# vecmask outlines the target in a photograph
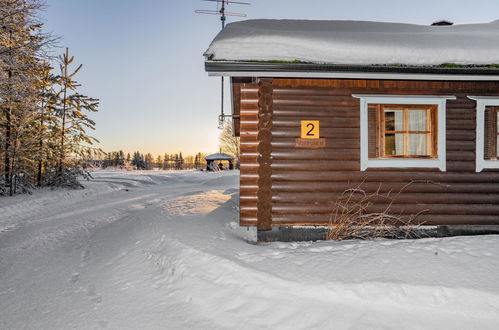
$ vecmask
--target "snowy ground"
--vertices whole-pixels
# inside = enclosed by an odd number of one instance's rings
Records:
[[[357,329],[499,329],[499,236],[463,237],[397,241],[393,240],[249,244],[237,235],[238,173],[160,172],[139,172],[99,171],[83,191],[38,191],[34,195],[0,199],[0,329]]]

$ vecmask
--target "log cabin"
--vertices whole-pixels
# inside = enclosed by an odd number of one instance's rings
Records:
[[[360,189],[377,197],[366,212],[389,212],[403,218],[410,218],[431,229],[437,236],[499,232],[499,22],[457,25],[445,24],[422,25],[355,21],[255,20],[231,23],[215,37],[205,54],[205,69],[209,75],[230,77],[234,132],[240,139],[240,225],[257,229],[259,240],[303,240],[324,238],[324,227],[330,225],[334,206],[348,189]]]

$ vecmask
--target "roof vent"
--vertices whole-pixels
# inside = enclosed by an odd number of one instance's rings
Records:
[[[455,23],[445,20],[440,20],[442,21],[437,21],[431,24],[431,26],[450,26],[454,24]]]

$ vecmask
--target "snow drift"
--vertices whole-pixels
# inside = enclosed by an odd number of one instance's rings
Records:
[[[468,65],[487,65],[499,63],[499,20],[489,23],[446,26],[427,26],[410,24],[358,21],[272,20],[248,20],[229,24],[218,34],[204,54],[210,60],[245,61],[296,61],[316,63],[364,65],[400,65],[431,66],[449,63]]]
[[[499,236],[461,237],[413,240],[389,240],[250,244],[241,238],[238,226],[238,171],[216,173],[152,171],[132,172],[106,170],[94,173],[95,180],[86,183],[86,190],[40,190],[31,195],[0,199],[0,329],[323,329],[499,329],[499,257]]]

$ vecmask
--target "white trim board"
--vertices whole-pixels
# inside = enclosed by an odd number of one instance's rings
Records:
[[[449,96],[407,95],[366,95],[354,94],[351,96],[360,99],[360,125],[361,147],[361,160],[360,169],[363,171],[370,167],[395,168],[413,168],[424,167],[437,168],[444,172],[446,171],[446,101],[456,99],[456,96]],[[437,159],[419,159],[415,158],[395,159],[369,159],[368,154],[368,104],[432,104],[438,106],[438,130],[437,145],[438,155]]]
[[[499,160],[485,160],[484,157],[485,129],[485,111],[487,106],[499,106],[499,96],[468,96],[468,98],[476,101],[476,153],[476,169],[475,167],[476,172],[480,172],[484,169],[491,168],[499,168]]]
[[[442,74],[396,73],[380,73],[358,72],[291,72],[241,71],[209,71],[207,75],[212,76],[245,77],[261,77],[284,78],[316,78],[363,79],[376,79],[399,80],[411,80],[432,81],[436,80],[453,81],[499,81],[499,75],[477,75],[471,74],[467,75],[455,74]]]

